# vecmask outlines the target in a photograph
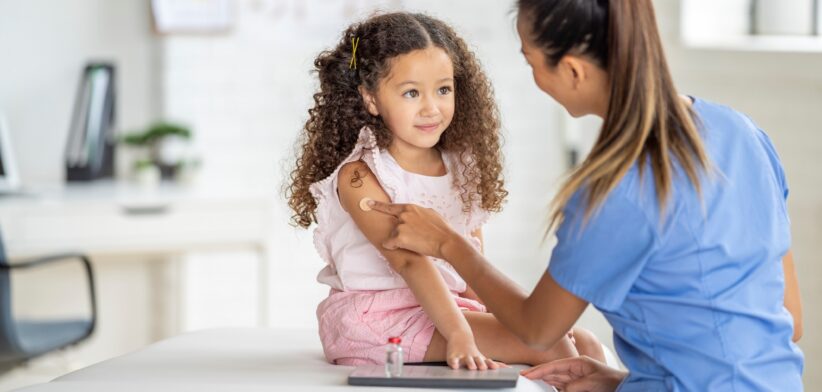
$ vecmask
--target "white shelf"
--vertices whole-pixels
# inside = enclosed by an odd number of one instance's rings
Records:
[[[822,53],[822,35],[799,34],[793,35],[754,35],[750,34],[757,22],[753,20],[752,8],[754,0],[680,0],[680,37],[685,48],[695,49],[740,52],[780,53]],[[791,5],[795,2],[784,2],[785,7]],[[806,29],[797,28],[797,34]],[[801,6],[811,4],[803,4],[808,0],[802,0]],[[780,16],[767,13],[777,19]],[[808,14],[808,23],[812,17]]]
[[[698,49],[732,51],[787,53],[822,53],[822,36],[755,36],[750,35],[746,36],[705,37],[695,38],[683,37],[683,43],[687,48]]]

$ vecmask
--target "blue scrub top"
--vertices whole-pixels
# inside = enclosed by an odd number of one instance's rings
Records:
[[[803,354],[792,341],[792,317],[784,306],[784,278],[782,260],[791,243],[786,203],[788,189],[781,164],[770,139],[745,116],[729,108],[695,98],[693,106],[709,157],[716,170],[702,180],[702,199],[681,170],[675,173],[672,196],[661,218],[650,171],[640,178],[637,166],[630,170],[587,224],[582,224],[585,205],[580,193],[572,197],[565,210],[565,219],[558,231],[558,243],[552,255],[548,271],[559,285],[598,308],[613,327],[615,348],[630,373],[620,386],[619,391],[732,391],[802,391]]]

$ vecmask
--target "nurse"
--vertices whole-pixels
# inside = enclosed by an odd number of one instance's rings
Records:
[[[413,205],[371,203],[373,210],[396,216],[396,227],[383,245],[388,249],[402,248],[449,261],[503,324],[531,346],[549,348],[572,327],[589,303],[602,312],[614,330],[614,344],[627,373],[583,357],[544,364],[523,372],[529,378],[540,378],[565,390],[628,391],[727,391],[802,390],[803,355],[794,343],[801,335],[801,310],[790,248],[789,220],[786,209],[788,188],[781,163],[769,138],[748,117],[728,107],[697,98],[678,95],[665,61],[651,0],[519,0],[517,25],[523,51],[537,85],[575,116],[593,114],[603,118],[602,129],[588,158],[570,173],[553,202],[551,222],[559,237],[547,270],[531,294],[524,293],[445,223],[434,211]]]

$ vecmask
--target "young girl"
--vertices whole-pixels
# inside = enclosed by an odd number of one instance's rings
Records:
[[[305,228],[317,221],[314,237],[316,248],[328,265],[321,271],[317,280],[331,287],[331,295],[317,307],[321,339],[328,361],[338,364],[384,363],[387,338],[399,336],[408,362],[445,361],[454,368],[484,369],[498,366],[491,358],[505,362],[535,364],[583,353],[603,359],[601,347],[589,332],[578,330],[571,333],[579,348],[567,336],[545,352],[531,349],[501,325],[448,263],[403,250],[385,250],[379,245],[389,237],[392,220],[381,214],[369,213],[366,200],[414,202],[436,210],[478,249],[482,249],[481,227],[492,211],[499,211],[507,192],[502,188],[499,122],[490,84],[464,42],[443,22],[421,14],[395,13],[372,17],[347,29],[336,48],[321,53],[314,63],[321,83],[303,133],[302,148],[288,192],[295,223]]]

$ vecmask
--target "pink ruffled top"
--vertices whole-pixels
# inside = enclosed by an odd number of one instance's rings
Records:
[[[328,177],[311,185],[310,190],[318,204],[316,213],[318,224],[314,231],[314,243],[317,250],[327,264],[318,275],[318,281],[340,291],[388,290],[408,287],[403,278],[390,267],[387,261],[358,228],[349,214],[342,208],[337,191],[339,170],[345,163],[361,160],[368,166],[392,201],[396,203],[412,203],[436,210],[458,232],[462,234],[478,248],[481,242],[470,234],[483,225],[490,215],[475,202],[470,211],[465,212],[459,190],[455,184],[455,174],[462,173],[462,165],[455,154],[442,153],[448,173],[444,176],[434,177],[412,173],[402,169],[388,152],[377,147],[375,136],[369,128],[363,128],[360,132],[359,139],[352,152]],[[451,291],[462,293],[466,290],[466,283],[447,262],[434,257],[433,261]]]

